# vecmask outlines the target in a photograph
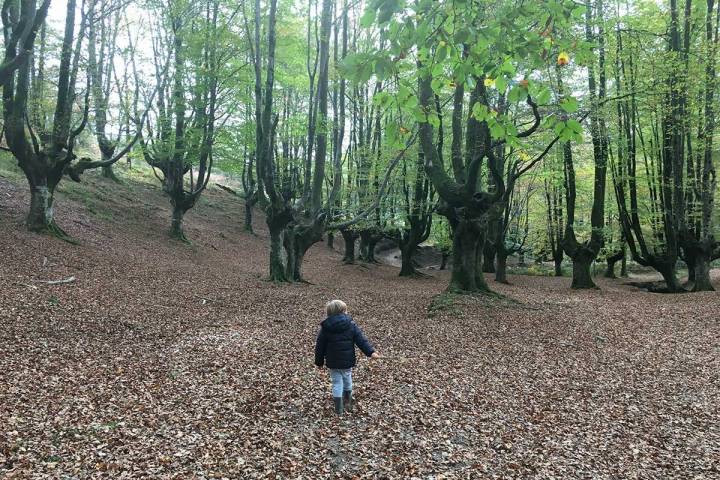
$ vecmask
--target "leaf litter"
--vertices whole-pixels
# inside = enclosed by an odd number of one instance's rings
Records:
[[[319,243],[307,254],[304,272],[310,284],[277,285],[266,282],[267,234],[260,214],[255,220],[256,236],[242,232],[242,203],[222,192],[210,190],[186,218],[191,247],[166,238],[168,203],[155,188],[120,184],[118,202],[108,206],[113,215],[95,219],[81,205],[59,195],[57,220],[82,244],[78,246],[27,233],[22,225],[27,189],[2,179],[0,187],[0,245],[2,249],[0,323],[0,478],[429,478],[720,478],[720,356],[717,294],[660,295],[640,291],[617,280],[599,279],[602,291],[571,291],[568,279],[510,276],[511,285],[492,285],[511,302],[454,296],[448,308],[429,308],[447,284],[447,272],[432,272],[432,279],[400,279],[392,266],[342,265],[339,254]],[[312,349],[325,302],[336,297],[347,301],[351,312],[386,359],[372,362],[361,358],[355,374],[356,413],[340,419],[333,415],[326,373],[313,368]],[[40,280],[71,278],[75,281],[33,288]],[[88,174],[88,189],[105,181]]]

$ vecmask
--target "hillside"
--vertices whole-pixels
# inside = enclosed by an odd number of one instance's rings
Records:
[[[308,284],[279,286],[266,281],[267,237],[262,215],[255,215],[256,236],[242,232],[243,203],[221,190],[209,189],[185,218],[189,245],[167,239],[169,203],[152,177],[124,172],[121,186],[88,172],[82,184],[62,183],[56,202],[57,221],[80,245],[28,233],[22,224],[29,196],[23,179],[11,168],[0,170],[0,420],[0,477],[7,478],[619,478],[702,478],[720,475],[720,355],[717,293],[658,295],[601,278],[599,291],[570,291],[568,278],[511,276],[511,285],[493,285],[508,299],[442,298],[427,309],[448,283],[445,271],[423,280],[397,278],[397,268],[381,265],[341,265],[339,253],[319,244],[309,252],[304,269]],[[339,420],[332,414],[327,377],[312,366],[312,349],[325,302],[340,297],[385,358],[371,363],[362,358],[355,372],[357,413]],[[42,283],[71,277],[76,281],[60,284]]]

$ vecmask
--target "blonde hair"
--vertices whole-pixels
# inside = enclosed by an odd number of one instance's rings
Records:
[[[327,303],[326,306],[327,315],[330,316],[336,315],[341,313],[345,313],[347,310],[347,305],[341,300],[336,299]]]

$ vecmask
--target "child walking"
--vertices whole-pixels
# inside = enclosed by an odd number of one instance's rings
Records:
[[[347,411],[352,413],[352,368],[356,365],[355,346],[356,344],[367,357],[376,358],[380,356],[374,349],[358,326],[347,313],[347,306],[342,300],[333,300],[326,305],[327,317],[321,324],[321,328],[318,334],[315,350],[315,364],[321,370],[324,364],[329,370],[332,387],[333,400],[336,414],[340,415]]]

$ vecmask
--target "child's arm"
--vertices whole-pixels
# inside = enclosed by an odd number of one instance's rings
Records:
[[[318,368],[322,368],[324,364],[324,360],[326,347],[327,343],[327,337],[324,333],[324,330],[321,328],[318,334],[316,342],[315,351],[315,364]]]
[[[366,356],[371,357],[377,357],[375,350],[357,324],[353,323],[354,337],[354,342]]]

